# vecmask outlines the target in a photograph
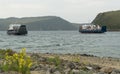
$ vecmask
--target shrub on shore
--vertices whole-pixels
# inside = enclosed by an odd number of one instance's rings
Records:
[[[30,57],[26,55],[26,50],[27,49],[23,48],[20,53],[15,53],[12,55],[10,55],[10,54],[6,52],[5,54],[5,58],[4,56],[2,64],[1,66],[1,69],[6,72],[13,71],[15,71],[19,73],[26,74],[30,74],[30,68],[32,64],[32,61]]]
[[[56,64],[54,65],[58,67],[61,63],[61,58],[60,60],[59,56],[55,56],[54,58],[49,58],[46,60],[50,63]]]
[[[0,57],[1,59],[4,58],[6,53],[11,56],[16,52],[10,49],[3,50],[5,49],[0,49]]]

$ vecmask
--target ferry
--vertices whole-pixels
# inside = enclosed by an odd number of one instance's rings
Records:
[[[28,33],[26,27],[26,25],[16,24],[10,24],[8,29],[7,32],[8,35],[26,35]]]
[[[98,25],[83,25],[79,27],[79,32],[84,33],[102,33],[107,32],[106,27],[107,26],[101,26],[101,27]]]

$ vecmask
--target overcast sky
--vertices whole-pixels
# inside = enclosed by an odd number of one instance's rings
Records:
[[[0,0],[0,18],[15,17],[28,17],[45,16],[58,16],[63,18],[71,22],[76,23],[88,23],[92,21],[98,13],[102,12],[118,10],[120,9],[120,0]]]

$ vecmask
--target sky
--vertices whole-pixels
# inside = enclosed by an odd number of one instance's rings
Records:
[[[58,16],[70,22],[75,23],[88,23],[92,22],[99,12],[100,13],[110,11],[120,10],[120,0],[0,0],[0,18],[17,17],[21,18],[22,17],[28,17],[45,16]]]

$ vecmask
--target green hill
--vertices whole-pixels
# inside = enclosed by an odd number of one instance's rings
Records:
[[[114,31],[115,29],[115,31],[119,30],[120,32],[120,10],[116,11],[113,11],[101,13],[99,13],[93,21],[92,23],[94,24],[105,25],[106,25],[108,30]]]
[[[41,30],[76,30],[76,28],[77,27],[73,26],[73,24],[65,20],[60,17],[54,16],[46,16],[42,17],[25,17],[21,18],[11,17],[4,19],[0,19],[0,30],[7,30],[10,23],[11,24],[23,24],[27,25],[27,29],[32,31],[33,30],[38,30],[36,31]]]

